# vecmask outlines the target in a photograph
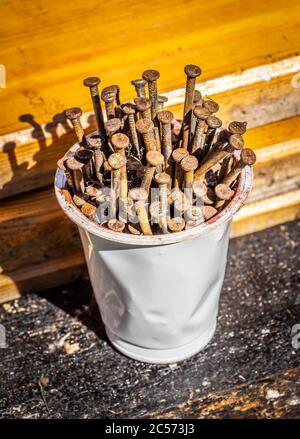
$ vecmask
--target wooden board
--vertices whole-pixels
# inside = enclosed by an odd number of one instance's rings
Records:
[[[0,123],[0,135],[23,129],[25,124],[19,118],[25,114],[31,114],[39,124],[48,122],[57,113],[70,106],[79,105],[86,111],[91,108],[89,94],[82,86],[82,78],[96,74],[102,78],[104,86],[115,83],[121,86],[122,98],[128,99],[133,96],[130,80],[140,76],[146,68],[158,68],[161,73],[159,84],[161,92],[176,90],[184,85],[183,66],[188,63],[201,64],[204,80],[215,78],[299,55],[300,3],[296,0],[273,0],[244,2],[221,0],[201,2],[194,0],[187,2],[179,1],[172,5],[161,0],[157,0],[149,12],[134,0],[113,0],[109,2],[93,0],[86,3],[79,0],[68,0],[64,2],[35,0],[22,2],[18,0],[8,0],[0,4],[0,13],[2,20],[0,34],[0,62],[6,67],[7,89],[0,89],[0,104],[2,111]]]

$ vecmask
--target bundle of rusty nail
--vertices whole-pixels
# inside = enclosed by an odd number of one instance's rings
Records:
[[[195,88],[197,78],[201,73],[200,67],[193,65],[187,65],[184,70],[186,77],[186,89],[182,124],[175,120],[172,112],[164,109],[164,105],[169,99],[158,94],[157,84],[160,74],[155,70],[144,71],[141,79],[131,81],[138,96],[132,101],[121,104],[119,87],[115,85],[104,88],[100,96],[98,86],[101,80],[95,76],[84,79],[84,84],[90,90],[98,131],[90,135],[85,135],[80,119],[82,112],[79,108],[71,108],[65,112],[66,116],[72,123],[78,140],[79,146],[74,155],[66,155],[58,161],[58,167],[64,170],[68,197],[81,211],[87,217],[93,221],[116,232],[123,232],[148,235],[181,231],[198,225],[216,215],[230,200],[234,195],[238,176],[245,166],[253,165],[256,159],[255,154],[251,149],[243,149],[244,143],[242,136],[246,130],[246,122],[232,121],[226,129],[221,129],[223,123],[215,114],[220,106],[211,99],[202,97],[201,93]],[[102,108],[101,99],[104,103],[106,119]],[[148,97],[146,93],[146,85],[148,89]]]

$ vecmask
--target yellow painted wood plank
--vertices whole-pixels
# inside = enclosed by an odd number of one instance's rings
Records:
[[[85,264],[83,252],[79,251],[78,253],[71,255],[65,255],[60,258],[51,260],[50,262],[44,262],[21,269],[15,271],[8,274],[0,274],[0,303],[6,302],[18,298],[23,294],[28,293],[32,293],[41,291],[61,285],[65,283],[73,281],[79,277],[83,273],[85,273],[84,264]]]
[[[255,232],[289,221],[293,220],[300,217],[300,189],[293,190],[294,191],[265,199],[247,204],[238,212],[234,218],[231,233],[231,237],[236,237]]]
[[[279,76],[271,77],[267,74],[265,80],[262,79],[248,84],[243,81],[236,81],[228,82],[226,77],[222,77],[216,87],[207,87],[207,96],[211,97],[221,106],[218,115],[226,126],[232,120],[245,120],[248,124],[248,128],[253,128],[295,116],[300,114],[300,107],[299,103],[300,89],[292,86],[292,83],[295,73],[291,72],[287,74],[281,75],[275,65],[270,63],[269,68],[270,72],[274,69]],[[179,103],[171,106],[171,111],[173,111],[176,117],[182,117],[182,98]],[[236,82],[245,84],[235,88]],[[300,72],[300,64],[297,60],[297,68]],[[293,61],[290,66],[293,71]],[[197,89],[202,89],[201,83]],[[265,67],[261,66],[263,73]],[[218,91],[222,87],[222,92]],[[204,85],[203,90],[206,89]]]
[[[86,111],[91,108],[88,92],[83,93],[81,80],[87,75],[96,74],[103,78],[103,84],[120,83],[123,97],[127,99],[132,96],[132,88],[129,83],[130,79],[140,75],[147,67],[158,68],[161,73],[160,88],[162,92],[179,88],[184,84],[183,66],[188,63],[199,63],[204,71],[203,78],[208,79],[294,56],[299,52],[300,3],[295,0],[267,0],[263,2],[256,0],[249,2],[221,0],[200,2],[196,0],[168,3],[158,0],[151,5],[151,12],[133,0],[90,1],[68,0],[64,2],[33,0],[8,0],[0,3],[0,16],[6,18],[1,22],[0,37],[0,61],[7,68],[7,89],[0,89],[0,104],[3,111],[0,123],[0,134],[16,131],[22,127],[20,115],[30,113],[41,123],[46,122],[54,114],[70,106],[79,105]]]
[[[256,150],[262,149],[275,144],[292,143],[297,139],[300,139],[300,119],[299,115],[294,117],[288,118],[272,123],[257,127],[247,131],[243,136],[246,143]],[[299,91],[299,103],[300,101],[300,89]]]

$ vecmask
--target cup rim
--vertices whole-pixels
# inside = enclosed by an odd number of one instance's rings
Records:
[[[63,184],[64,171],[57,168],[55,176],[55,181],[54,185],[56,197],[60,206],[64,212],[77,226],[98,237],[111,241],[132,246],[151,246],[172,244],[184,241],[208,234],[226,222],[231,220],[235,214],[242,206],[245,202],[252,188],[253,174],[251,166],[246,166],[239,175],[237,188],[234,196],[230,202],[219,213],[209,220],[201,224],[190,229],[177,232],[149,236],[115,232],[101,226],[88,218],[71,202],[66,200],[62,191],[65,187]],[[69,150],[67,155],[73,155],[80,145],[76,144]]]

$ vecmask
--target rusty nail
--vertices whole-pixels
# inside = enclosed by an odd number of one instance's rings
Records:
[[[194,171],[197,169],[198,165],[198,161],[196,157],[192,155],[188,155],[181,160],[180,165],[182,169],[184,172],[184,188],[187,189],[192,189],[194,177]],[[192,196],[192,192],[191,190],[191,194]]]
[[[109,229],[115,232],[122,233],[125,227],[125,224],[122,222],[116,219],[112,219],[108,221],[107,225]]]
[[[148,195],[149,195],[150,188],[155,171],[157,166],[161,165],[162,164],[164,159],[162,154],[159,152],[155,150],[151,150],[146,153],[147,166],[142,180],[141,187],[145,189]]]
[[[202,105],[203,101],[201,92],[199,90],[195,89],[194,91],[193,100],[193,105],[198,106]]]
[[[118,198],[120,194],[120,189],[121,173],[120,171],[122,167],[126,166],[126,157],[119,153],[112,153],[108,158],[108,163],[111,168],[112,177],[111,180],[111,186],[114,191],[115,198]]]
[[[159,128],[158,127],[154,127],[154,133],[156,144],[156,150],[160,152],[160,154],[162,150],[161,143]]]
[[[88,149],[80,148],[75,153],[74,157],[81,163],[83,163],[83,167],[84,179],[86,182],[92,180],[92,165],[91,161],[93,157],[93,153],[92,151]]]
[[[108,87],[106,87],[106,88],[102,90],[101,97],[105,104],[105,108],[106,112],[107,120],[114,118],[115,118],[116,97],[116,90],[113,90]]]
[[[194,115],[196,119],[196,124],[195,131],[193,136],[192,145],[192,151],[191,151],[193,154],[203,149],[205,138],[205,133],[207,125],[206,125],[205,121],[209,118],[211,114],[210,111],[205,108],[199,107],[201,106],[196,106],[193,112]]]
[[[152,150],[156,150],[156,146],[154,130],[154,125],[151,119],[141,119],[136,122],[136,130],[142,135],[147,152],[148,151]]]
[[[158,111],[162,111],[164,109],[164,105],[167,101],[168,103],[168,98],[167,96],[159,95],[158,96]]]
[[[138,135],[136,130],[135,121],[135,114],[136,112],[133,106],[128,104],[123,106],[122,105],[122,110],[125,115],[127,115],[128,119],[130,134],[132,142],[133,145],[136,151],[137,156],[139,159],[141,158],[140,153],[140,148]]]
[[[194,193],[197,199],[199,199],[203,200],[207,192],[207,187],[203,182],[199,181],[194,181],[192,186],[193,190]]]
[[[114,152],[114,150],[111,144],[110,140],[111,136],[117,132],[121,129],[121,123],[120,119],[116,118],[111,118],[105,123],[105,127],[108,138],[108,140],[107,144],[110,151],[110,152]]]
[[[179,216],[179,214],[182,214],[187,211],[191,207],[191,203],[189,199],[187,197],[182,191],[174,188],[169,196],[169,203],[174,205],[174,216]]]
[[[147,209],[146,208],[145,203],[148,197],[148,193],[145,189],[140,187],[141,188],[135,188],[130,190],[129,193],[129,197],[135,202],[135,206],[137,217],[138,218],[141,229],[144,235],[152,235],[152,230],[149,222]]]
[[[72,172],[67,168],[65,163],[67,159],[67,157],[63,157],[57,161],[57,167],[62,170],[63,170],[66,178],[67,185],[73,192],[74,194],[76,191],[76,189],[74,181]]]
[[[80,192],[84,192],[85,188],[85,186],[83,176],[82,169],[84,165],[80,162],[73,156],[67,159],[65,163],[66,168],[71,172],[73,177],[75,190],[77,193]]]
[[[245,133],[247,129],[247,122],[232,121],[228,126],[228,131],[232,134],[239,134],[241,135]]]
[[[157,173],[154,178],[155,182],[158,184],[159,188],[159,215],[160,219],[159,223],[163,233],[168,233],[168,226],[167,222],[168,214],[168,209],[169,205],[168,200],[168,187],[170,183],[171,179],[169,175],[164,172],[160,172],[162,173]]]
[[[108,87],[106,87],[106,90],[110,90],[114,92],[115,94],[116,105],[121,105],[120,98],[120,88],[119,86],[114,84],[115,85],[112,85]]]
[[[131,83],[134,86],[138,97],[145,97],[146,95],[145,86],[147,82],[143,79],[139,79],[135,80],[132,80]]]
[[[217,117],[213,115],[211,115],[206,119],[206,123],[208,127],[207,133],[206,133],[204,153],[205,155],[209,151],[213,143],[215,136],[217,128],[218,130],[222,125],[222,121]]]
[[[94,159],[95,173],[97,178],[102,185],[103,183],[103,175],[101,171],[101,168],[103,164],[105,157],[105,156],[101,149],[102,143],[100,136],[94,135],[93,135],[88,138],[88,147],[90,147],[93,151],[94,155]]]
[[[256,156],[253,150],[244,148],[241,152],[240,159],[230,172],[225,177],[222,182],[223,184],[227,184],[229,187],[234,182],[244,167],[248,165],[250,166],[254,164],[256,161]]]
[[[172,157],[175,162],[175,171],[173,187],[177,189],[181,187],[182,178],[182,174],[180,165],[179,165],[181,160],[185,157],[189,155],[188,151],[184,148],[175,148],[172,153]]]
[[[217,210],[212,206],[204,206],[203,209],[202,213],[205,220],[206,221],[210,219],[217,214]]]
[[[85,202],[81,207],[81,211],[85,216],[94,221],[98,222],[97,219],[96,215],[97,209],[94,205],[88,202]]]
[[[119,131],[121,127],[121,123],[120,119],[116,118],[111,118],[105,123],[105,127],[106,131],[108,137],[110,137],[118,131]]]
[[[173,147],[172,145],[172,141],[171,122],[173,121],[174,117],[173,113],[167,110],[161,110],[157,116],[158,120],[161,124],[162,142],[162,149],[165,161],[165,169],[168,174],[172,177],[172,166],[171,159]]]
[[[189,209],[185,212],[185,216],[187,221],[199,221],[199,223],[203,222],[204,220],[202,209],[203,209],[202,206],[191,205]]]
[[[86,87],[89,87],[92,101],[95,115],[99,134],[104,140],[105,138],[104,119],[101,104],[101,100],[99,94],[98,86],[100,83],[100,78],[96,77],[89,77],[83,80],[83,82]]]
[[[81,124],[80,118],[82,114],[82,110],[78,107],[74,107],[65,111],[66,116],[71,122],[75,131],[79,144],[85,143],[85,136],[84,131]]]
[[[73,200],[74,204],[78,207],[82,207],[85,202],[87,202],[89,200],[89,196],[87,194],[83,193],[78,193],[73,196]]]
[[[127,225],[127,229],[129,233],[136,235],[140,235],[141,233],[141,232],[138,227],[132,224],[128,223]]]
[[[125,156],[125,151],[127,147],[128,149],[130,142],[128,136],[122,133],[114,133],[111,138],[111,142],[116,152],[120,153],[124,158]]]
[[[204,204],[208,205],[212,205],[214,204],[216,200],[216,196],[213,188],[209,187],[207,187],[207,191],[203,198]]]
[[[138,111],[141,113],[142,118],[147,119],[151,119],[151,102],[149,98],[145,97],[139,97],[134,99],[134,102]]]
[[[142,76],[144,80],[148,83],[149,96],[151,103],[151,113],[152,121],[156,117],[158,110],[158,100],[157,81],[160,76],[159,72],[155,70],[147,70],[143,72]]]
[[[87,186],[86,186],[85,190],[85,194],[89,196],[92,199],[98,199],[99,197],[99,193],[101,192],[101,188],[96,184],[91,184]]]
[[[168,221],[168,227],[171,232],[179,232],[185,229],[185,220],[181,217],[175,217],[173,218],[169,218]]]
[[[192,65],[185,65],[184,71],[187,76],[185,98],[183,115],[182,130],[182,147],[186,149],[188,148],[189,138],[189,130],[191,118],[191,112],[193,105],[194,94],[196,79],[201,74],[201,70],[198,66]]]
[[[128,136],[122,133],[115,133],[111,138],[111,142],[116,152],[123,156],[125,160],[126,160],[126,156],[125,151],[128,147],[130,143]],[[128,189],[127,174],[126,161],[125,161],[124,165],[121,167],[120,172],[120,198],[123,200],[127,199]]]
[[[222,161],[220,169],[218,174],[217,181],[219,183],[223,180],[225,176],[229,173],[232,167],[233,162],[233,158],[232,156],[228,156]]]
[[[210,113],[215,113],[219,110],[219,106],[216,102],[211,99],[208,99],[203,101],[203,107],[210,111]]]
[[[111,188],[113,192],[112,195],[112,202],[111,206],[112,212],[112,216],[115,217],[117,212],[117,200],[120,196],[121,188],[121,170],[124,166],[126,170],[126,158],[122,154],[116,153],[112,153],[108,159],[108,163],[111,168]],[[123,188],[124,191],[124,185]]]
[[[234,194],[234,191],[230,189],[230,187],[226,184],[222,184],[224,183],[216,185],[215,190],[216,197],[216,201],[214,204],[214,208],[217,209],[221,208],[225,203],[225,201],[227,201],[231,199]]]
[[[235,134],[230,136],[228,140],[223,144],[218,145],[218,148],[214,149],[207,155],[205,161],[201,163],[200,167],[196,170],[195,175],[195,180],[199,180],[203,179],[207,171],[215,165],[234,152],[234,150],[238,150],[242,149],[244,143],[242,138],[239,134]]]

